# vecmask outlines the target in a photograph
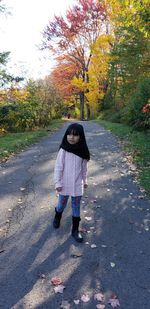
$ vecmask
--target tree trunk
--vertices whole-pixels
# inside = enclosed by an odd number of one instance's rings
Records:
[[[90,107],[88,103],[86,103],[86,119],[89,120],[90,118]]]
[[[84,120],[84,100],[85,96],[84,98],[84,92],[80,92],[80,120]]]

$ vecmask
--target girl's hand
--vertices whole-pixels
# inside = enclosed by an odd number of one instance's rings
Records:
[[[88,184],[84,184],[84,188],[85,190],[88,186]]]
[[[56,188],[57,193],[58,192],[61,192],[62,191],[62,187],[60,187]]]

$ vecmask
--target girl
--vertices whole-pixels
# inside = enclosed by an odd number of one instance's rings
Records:
[[[67,129],[62,140],[57,157],[54,172],[55,188],[59,195],[58,203],[55,209],[55,217],[53,223],[54,228],[59,228],[61,219],[62,213],[66,207],[69,196],[71,196],[72,208],[72,235],[76,241],[80,242],[84,241],[79,231],[80,213],[80,203],[84,188],[87,188],[87,161],[90,160],[90,154],[86,142],[83,126],[77,123],[72,123]]]

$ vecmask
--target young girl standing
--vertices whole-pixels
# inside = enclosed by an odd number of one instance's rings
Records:
[[[62,140],[56,160],[54,173],[55,189],[59,194],[58,203],[55,209],[55,217],[53,223],[54,228],[59,228],[62,214],[67,204],[69,196],[71,197],[72,211],[72,235],[76,241],[81,242],[83,241],[82,235],[79,231],[80,213],[80,204],[83,193],[85,188],[87,188],[87,163],[90,158],[90,154],[87,145],[84,132],[83,126],[77,123],[72,123],[67,129]]]

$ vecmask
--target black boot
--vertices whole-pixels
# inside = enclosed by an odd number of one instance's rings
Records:
[[[62,216],[62,212],[58,212],[55,207],[55,212],[56,212],[53,223],[53,227],[57,229],[57,227],[58,229],[60,225],[60,221]]]
[[[72,235],[77,242],[81,242],[83,241],[83,237],[82,236],[78,229],[79,229],[79,223],[81,219],[79,218],[81,217],[72,217]]]

